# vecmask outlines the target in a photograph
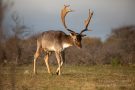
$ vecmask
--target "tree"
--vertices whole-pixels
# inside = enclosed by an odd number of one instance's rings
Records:
[[[110,54],[114,56],[116,59],[116,57],[119,58],[120,62],[123,64],[135,63],[134,58],[135,58],[134,54],[135,56],[135,26],[124,26],[126,27],[122,27],[117,29],[112,30],[112,32],[110,36],[108,38],[106,42],[107,46],[109,46],[110,50]]]

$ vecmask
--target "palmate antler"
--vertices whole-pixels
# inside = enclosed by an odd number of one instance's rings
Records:
[[[76,33],[74,31],[68,28],[67,27],[65,22],[65,18],[68,13],[74,11],[68,8],[70,5],[64,5],[64,7],[61,11],[61,19],[64,26],[66,30],[68,30],[70,32]]]
[[[67,27],[65,22],[65,18],[68,13],[74,11],[70,9],[69,8],[70,5],[64,5],[64,7],[61,11],[61,19],[64,26],[66,30],[67,30],[71,33],[76,33],[74,31],[68,28]],[[85,25],[85,29],[83,29],[80,33],[81,36],[83,32],[88,31],[92,31],[88,29],[88,26],[93,15],[93,10],[92,12],[89,8],[89,15],[87,21],[86,19],[84,23]]]
[[[85,30],[84,28],[80,33],[81,34],[86,31],[92,31],[88,29],[88,26],[93,15],[93,10],[92,12],[89,8],[89,14],[88,19],[84,21],[85,26]]]

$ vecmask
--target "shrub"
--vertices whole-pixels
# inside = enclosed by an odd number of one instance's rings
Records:
[[[120,60],[116,57],[111,59],[111,64],[112,66],[116,66],[120,65]]]

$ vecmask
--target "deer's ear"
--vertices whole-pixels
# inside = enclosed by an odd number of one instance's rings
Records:
[[[71,31],[70,36],[76,36],[76,33],[72,32]]]
[[[85,37],[86,35],[85,34],[81,34],[81,37]]]

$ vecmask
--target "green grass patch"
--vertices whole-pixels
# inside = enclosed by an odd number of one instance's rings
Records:
[[[114,67],[110,65],[96,66],[76,66],[65,65],[62,69],[62,75],[60,76],[58,76],[55,74],[56,66],[52,66],[51,69],[53,73],[52,75],[48,74],[45,66],[37,66],[38,75],[33,75],[32,68],[32,66],[22,66],[18,67],[16,66],[0,67],[0,87],[1,89],[0,90],[34,90],[135,90],[135,67],[133,66],[123,67],[125,66],[118,66]]]

